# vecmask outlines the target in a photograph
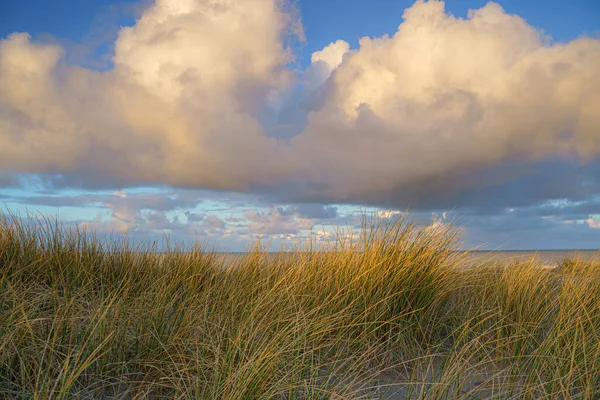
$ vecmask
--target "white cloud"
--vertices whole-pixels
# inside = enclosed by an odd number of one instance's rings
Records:
[[[212,1],[180,0],[161,0],[143,14],[133,27],[126,27],[122,29],[116,42],[114,61],[117,69],[161,99],[191,101],[182,97],[204,95],[215,96],[203,106],[208,109],[215,101],[224,100],[236,107],[235,91],[241,80],[247,80],[266,87],[276,83],[281,74],[281,70],[275,70],[289,61],[289,54],[282,48],[281,37],[285,20],[275,7],[272,1],[260,0],[246,0],[242,2],[231,0]]]
[[[150,182],[203,187],[244,189],[255,176],[265,175],[264,169],[272,168],[275,142],[267,139],[257,117],[260,106],[270,93],[290,81],[291,74],[282,67],[291,60],[291,53],[283,46],[283,38],[293,20],[270,0],[222,1],[202,0],[161,0],[144,12],[134,26],[122,28],[115,43],[114,69],[103,73],[66,65],[60,61],[64,50],[58,46],[34,43],[27,34],[13,34],[0,43],[0,171],[62,174],[79,183],[105,180],[114,184]]]
[[[342,40],[338,40],[338,41],[331,43],[320,51],[314,52],[311,56],[311,63],[305,75],[305,89],[309,92],[316,90],[325,83],[332,73],[342,62],[345,55],[349,53],[350,49],[350,45],[346,42]]]
[[[178,186],[245,191],[267,190],[291,199],[355,202],[393,201],[395,192],[423,198],[483,184],[468,174],[509,161],[532,163],[555,157],[585,163],[600,156],[600,113],[600,40],[585,38],[555,45],[518,16],[507,14],[493,2],[461,19],[445,13],[443,1],[418,1],[406,11],[394,35],[361,39],[359,49],[350,50],[348,43],[339,40],[313,54],[306,81],[310,91],[318,92],[318,101],[312,102],[307,126],[285,144],[268,136],[259,119],[260,111],[298,80],[286,66],[293,57],[285,45],[289,32],[303,33],[298,19],[290,6],[275,0],[160,0],[144,12],[134,26],[122,28],[115,43],[114,68],[104,73],[64,64],[64,48],[34,42],[27,34],[15,33],[0,42],[0,173],[62,174],[65,184],[113,187],[157,183]],[[497,179],[509,180],[519,175],[513,172]],[[447,179],[451,174],[466,175],[465,179]]]
[[[331,70],[333,70],[339,66],[342,62],[344,56],[350,49],[350,45],[346,42],[342,40],[338,40],[337,42],[331,43],[323,49],[319,51],[315,52],[311,56],[311,63],[323,62]]]
[[[438,181],[450,172],[475,171],[511,159],[533,162],[549,157],[578,157],[584,160],[597,157],[600,152],[600,143],[597,139],[600,126],[600,114],[591,111],[600,107],[600,40],[583,38],[564,44],[547,45],[541,34],[519,17],[506,14],[499,5],[493,3],[469,13],[469,19],[460,19],[444,13],[443,2],[419,2],[405,11],[403,22],[394,36],[360,40],[360,48],[345,57],[345,61],[334,71],[330,88],[323,106],[309,115],[309,124],[304,133],[296,138],[295,146],[307,153],[314,152],[310,161],[320,160],[319,168],[327,172],[315,178],[335,196],[357,197],[370,193],[380,193],[418,183],[442,187],[448,183]],[[450,185],[473,185],[464,180]]]

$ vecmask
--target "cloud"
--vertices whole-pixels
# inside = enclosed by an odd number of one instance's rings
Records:
[[[258,105],[266,101],[270,92],[285,84],[292,75],[282,67],[291,60],[291,53],[283,46],[283,38],[294,21],[270,0],[228,1],[203,1],[161,0],[144,11],[134,26],[121,29],[115,43],[114,68],[105,73],[67,65],[63,62],[64,49],[59,46],[34,43],[26,33],[14,33],[0,43],[0,171],[54,175],[59,175],[57,182],[69,186],[115,187],[147,183],[164,183],[181,186],[246,189],[253,176],[274,162],[272,154],[276,143],[267,139],[257,119]],[[259,159],[266,160],[265,165],[256,165]]]
[[[348,43],[342,40],[339,40],[335,42],[330,44],[320,51],[314,52],[311,57],[311,62],[314,64],[321,62],[331,71],[335,70],[343,61],[343,56],[351,49]]]
[[[485,204],[493,199],[494,206],[529,205],[550,199],[599,193],[598,171],[600,115],[600,40],[582,37],[567,43],[555,43],[515,15],[510,15],[493,2],[461,19],[445,13],[443,1],[418,1],[405,11],[397,32],[390,36],[361,39],[356,50],[343,41],[336,41],[314,54],[303,76],[297,76],[286,66],[294,59],[288,44],[290,35],[304,36],[301,24],[292,4],[274,0],[159,0],[143,11],[134,26],[121,28],[116,37],[112,70],[97,71],[65,63],[65,49],[57,45],[36,43],[27,33],[15,33],[0,41],[0,175],[37,174],[56,186],[117,188],[153,184],[261,193],[284,202],[341,203],[365,203],[421,209]],[[269,232],[287,220],[276,214],[249,216]],[[284,139],[273,136],[260,117],[269,113],[284,126]],[[521,184],[521,197],[497,195]],[[270,229],[264,217],[276,221]],[[553,165],[560,179],[553,181]]]
[[[0,173],[0,188],[14,187],[18,186],[20,182],[18,178],[14,175],[10,174],[4,174]]]
[[[166,192],[154,193],[142,193],[132,194],[125,191],[116,191],[109,194],[84,194],[71,196],[57,195],[59,196],[37,195],[19,198],[18,202],[23,204],[32,205],[53,206],[57,207],[62,206],[72,206],[77,207],[92,206],[101,204],[110,206],[116,209],[127,209],[127,213],[146,209],[164,212],[195,207],[205,199],[205,194],[191,191]]]
[[[60,207],[61,220],[67,224],[76,224],[92,228],[99,234],[128,233],[128,238],[134,241],[162,240],[167,234],[174,242],[218,244],[221,250],[241,251],[259,237],[269,242],[273,250],[293,244],[303,243],[310,237],[320,242],[328,242],[337,234],[345,235],[350,232],[356,237],[362,226],[364,215],[391,221],[403,216],[404,212],[390,209],[341,206],[327,206],[316,204],[290,204],[274,203],[258,196],[210,192],[212,191],[140,189],[105,193],[94,193],[67,195],[62,192],[40,191],[33,193],[20,190],[12,190],[0,195],[3,205],[11,212],[27,216],[26,209],[42,210],[52,216],[52,207]],[[412,211],[408,217],[432,232],[437,228],[462,227],[464,238],[463,247],[470,248],[488,245],[484,248],[518,249],[597,248],[600,244],[600,229],[594,229],[600,208],[600,196],[576,200],[562,199],[524,206],[450,209],[430,211]]]
[[[548,217],[542,218],[538,216],[524,213],[517,217],[512,217],[503,213],[498,213],[472,219],[463,231],[465,248],[473,248],[511,250],[530,250],[534,249],[545,250],[568,249],[596,249],[600,247],[600,235],[597,229],[593,229],[584,221],[561,220],[560,218]]]
[[[587,223],[590,228],[596,229],[600,229],[600,219],[597,215],[592,218],[587,219],[585,222]]]
[[[404,13],[404,21],[392,37],[361,38],[359,48],[346,55],[331,77],[325,100],[321,108],[309,114],[309,123],[304,133],[295,138],[295,146],[319,161],[319,174],[313,175],[313,183],[320,184],[319,193],[334,199],[347,198],[373,202],[388,197],[402,201],[407,192],[415,192],[412,201],[419,203],[444,193],[473,190],[487,183],[478,177],[479,170],[493,170],[505,163],[529,166],[552,158],[581,165],[597,157],[600,150],[598,135],[600,116],[591,110],[600,109],[600,41],[584,37],[565,44],[551,44],[537,31],[519,17],[506,14],[498,4],[490,3],[481,9],[469,12],[469,19],[459,19],[445,13],[443,2],[418,2]],[[501,184],[530,174],[525,170],[500,171],[495,178]]]
[[[320,204],[309,203],[305,203],[296,205],[278,208],[278,212],[283,215],[292,215],[296,214],[306,218],[313,219],[332,219],[338,217],[338,208],[335,206],[328,206]]]
[[[306,72],[304,81],[305,89],[309,92],[314,91],[320,87],[326,82],[333,72],[343,61],[345,55],[349,53],[350,49],[350,45],[346,42],[342,40],[338,40],[338,41],[331,43],[322,50],[315,52],[311,55],[311,64]]]
[[[403,212],[395,210],[381,210],[383,211],[378,211],[376,215],[377,215],[378,218],[387,219],[398,218],[403,215]]]
[[[252,233],[260,235],[296,235],[303,230],[310,230],[316,223],[315,219],[304,217],[297,213],[289,213],[273,208],[266,212],[252,211],[246,213],[245,218],[249,223],[249,228]]]

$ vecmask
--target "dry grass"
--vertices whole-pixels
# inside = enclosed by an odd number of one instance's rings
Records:
[[[391,223],[376,221],[366,226],[355,244],[338,243],[337,252],[299,252],[293,256],[273,258],[257,250],[230,268],[223,268],[214,254],[193,248],[158,256],[148,250],[128,247],[125,242],[98,242],[92,235],[44,221],[32,224],[10,215],[0,218],[0,398],[33,399],[169,398],[174,399],[302,399],[409,398],[437,399],[520,398],[592,399],[600,397],[600,262],[565,261],[557,270],[542,269],[535,262],[463,269],[464,257],[454,251],[458,235],[454,231],[422,229],[407,216]]]

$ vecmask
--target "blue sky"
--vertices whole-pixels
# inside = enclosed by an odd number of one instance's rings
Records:
[[[600,87],[599,57],[600,3],[593,0],[553,1],[501,1],[498,7],[483,1],[420,2],[384,0],[300,0],[277,10],[274,0],[230,1],[214,12],[205,0],[123,1],[35,0],[3,1],[0,8],[0,75],[0,143],[0,198],[7,210],[52,215],[102,231],[126,232],[144,239],[168,234],[181,239],[192,237],[238,252],[260,237],[271,240],[275,247],[300,243],[312,234],[325,241],[336,223],[358,226],[361,213],[411,209],[425,223],[466,225],[464,247],[522,249],[600,248],[600,124],[598,118]]]

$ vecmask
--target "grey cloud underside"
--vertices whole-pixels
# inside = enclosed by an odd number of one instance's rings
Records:
[[[471,220],[464,231],[465,243],[464,248],[478,248],[490,250],[525,250],[588,249],[599,249],[600,235],[597,229],[592,229],[585,223],[563,223],[559,217],[555,220],[542,218],[522,212],[515,215],[507,212],[494,215],[480,216]]]
[[[40,206],[61,207],[79,207],[87,210],[88,220],[70,221],[90,226],[99,233],[128,232],[131,237],[143,240],[160,237],[166,234],[177,240],[217,243],[225,249],[245,250],[246,246],[260,236],[273,241],[275,250],[288,237],[294,244],[306,237],[308,231],[319,232],[322,226],[331,224],[344,227],[360,228],[363,214],[363,208],[342,208],[315,203],[277,203],[272,196],[232,194],[221,194],[211,191],[185,190],[176,189],[152,193],[138,193],[116,192],[104,194],[95,193],[67,196],[61,191],[40,191],[36,194],[4,195],[1,200],[10,204],[17,203],[32,209]],[[600,229],[591,229],[597,223],[594,217],[600,215],[600,196],[581,191],[576,198],[548,201],[545,194],[524,196],[527,202],[508,201],[510,207],[505,206],[506,198],[494,202],[487,200],[480,204],[475,201],[461,208],[449,209],[433,207],[435,214],[414,208],[411,217],[426,225],[436,221],[464,227],[464,248],[484,246],[488,249],[517,249],[596,248],[600,242]],[[535,203],[530,203],[529,198],[538,198]],[[557,171],[566,170],[557,164]],[[532,185],[521,183],[522,188]],[[234,216],[231,210],[237,210]],[[392,212],[389,218],[395,218]]]
[[[518,207],[537,206],[549,200],[568,199],[572,201],[584,201],[595,195],[600,194],[600,159],[581,164],[559,159],[551,159],[533,164],[517,160],[509,161],[481,170],[452,171],[423,179],[417,182],[395,186],[391,181],[388,190],[369,193],[360,193],[351,197],[332,194],[329,187],[313,185],[288,185],[282,193],[279,187],[273,188],[262,187],[254,189],[275,201],[338,204],[369,204],[382,207],[418,210],[449,210],[457,207],[475,215],[489,214],[506,207]],[[600,213],[599,209],[590,209],[590,213]]]
[[[338,216],[335,209],[321,205],[325,203],[367,204],[421,210],[460,208],[485,215],[504,208],[535,206],[553,199],[584,200],[600,192],[600,39],[582,38],[566,43],[553,43],[519,17],[507,14],[493,2],[461,19],[445,13],[443,3],[418,1],[406,11],[397,32],[391,36],[361,39],[359,48],[350,50],[348,44],[338,40],[312,56],[312,63],[300,76],[285,68],[293,59],[287,46],[290,32],[303,36],[294,8],[275,0],[221,1],[195,0],[160,0],[144,10],[134,26],[122,28],[116,35],[113,69],[101,72],[66,64],[64,47],[38,43],[25,34],[16,34],[0,41],[0,187],[14,185],[16,174],[36,175],[46,186],[106,189],[154,185],[251,193],[279,202],[295,204],[272,216],[285,226],[287,214],[312,219]],[[148,198],[156,209],[173,206]],[[257,224],[264,223],[264,215],[252,215]]]
[[[583,200],[600,193],[600,159],[581,165],[572,162],[557,159],[531,164],[518,161],[506,162],[483,170],[443,175],[407,188],[401,188],[390,194],[390,204],[413,204],[415,208],[438,208],[447,209],[459,205],[474,212],[483,212],[487,209],[493,209],[501,207],[521,207],[538,204],[545,201],[562,199]]]
[[[19,186],[20,182],[19,178],[13,174],[1,174],[0,172],[0,188],[16,187]]]
[[[328,206],[321,204],[309,203],[304,204],[300,204],[292,206],[282,207],[278,209],[278,212],[283,215],[289,215],[298,214],[303,216],[307,218],[322,219],[333,218],[337,217],[338,213],[338,208],[334,206]]]
[[[60,206],[81,207],[106,217],[71,222],[80,223],[91,227],[99,233],[128,232],[131,237],[143,240],[167,234],[175,240],[198,240],[240,250],[261,236],[270,240],[291,236],[294,244],[306,236],[308,231],[319,232],[321,228],[315,227],[329,224],[357,229],[361,228],[362,211],[357,209],[340,212],[337,208],[316,204],[292,204],[275,206],[267,200],[254,196],[247,196],[244,203],[247,210],[242,217],[225,217],[229,212],[205,210],[195,211],[195,207],[207,199],[216,200],[213,193],[172,191],[158,194],[127,194],[119,192],[103,195],[96,194],[69,196],[49,192],[36,196],[15,197],[5,196],[4,200],[34,207],[43,206]],[[564,248],[596,248],[600,242],[600,229],[591,229],[587,222],[591,215],[597,214],[600,209],[600,195],[588,199],[573,201],[546,201],[539,204],[510,208],[499,207],[474,210],[468,208],[436,213],[414,211],[411,217],[426,225],[436,221],[452,224],[459,227],[463,226],[464,248],[483,247],[487,249],[541,249]],[[224,200],[227,205],[230,199],[225,195]],[[396,218],[392,213],[388,218]],[[240,200],[232,200],[232,204]]]
[[[91,194],[71,196],[57,195],[27,196],[13,199],[22,204],[49,206],[58,207],[63,206],[70,207],[87,207],[97,205],[113,205],[123,207],[127,207],[133,210],[137,210],[148,209],[162,212],[195,207],[204,201],[207,196],[203,193],[192,192],[184,191],[155,194],[120,195],[119,192],[108,195]]]

